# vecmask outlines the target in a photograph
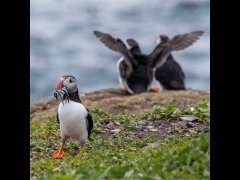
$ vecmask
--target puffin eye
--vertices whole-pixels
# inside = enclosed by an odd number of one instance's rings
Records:
[[[72,78],[70,78],[69,81],[69,83],[72,83]]]

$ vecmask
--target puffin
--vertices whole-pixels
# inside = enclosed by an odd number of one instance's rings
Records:
[[[186,90],[185,81],[185,74],[182,68],[179,63],[175,60],[172,54],[173,53],[170,53],[165,63],[161,66],[155,69],[155,79],[162,85],[163,89],[168,90]],[[127,41],[129,46],[134,49],[133,53],[142,53],[138,43],[136,40],[132,39],[128,39]],[[160,35],[156,38],[155,43],[157,45],[161,43],[163,44],[169,41],[169,37],[166,35]]]
[[[155,74],[155,79],[162,85],[163,89],[168,90],[186,90],[185,81],[186,77],[184,72],[182,68],[179,63],[175,60],[172,54],[173,53],[170,53],[165,63],[161,66],[156,69]],[[161,43],[167,43],[168,40],[169,42],[169,37],[166,35],[158,35],[160,36],[156,38],[155,43],[157,45]]]
[[[163,65],[172,51],[176,51],[184,49],[191,45],[202,35],[203,31],[195,31],[187,33],[175,35],[175,36],[164,43],[158,43],[155,47],[150,54],[142,54],[138,44],[134,39],[128,38],[127,42],[130,47],[130,49],[120,38],[116,38],[109,34],[94,30],[93,33],[106,47],[121,54],[122,57],[118,60],[117,64],[117,68],[119,76],[119,81],[123,89],[125,89],[128,93],[132,94],[136,94],[148,91],[160,92],[159,88],[155,86],[151,86],[154,76],[156,69]]]
[[[54,93],[54,97],[57,101],[61,101],[58,108],[57,113],[57,120],[60,125],[61,139],[61,145],[59,149],[51,156],[54,158],[62,158],[64,154],[63,148],[66,141],[70,138],[76,139],[80,147],[80,154],[85,150],[85,145],[87,141],[90,137],[93,126],[93,121],[92,116],[90,112],[82,103],[79,97],[77,83],[77,81],[75,77],[71,75],[65,75],[60,78],[60,80],[57,85]]]

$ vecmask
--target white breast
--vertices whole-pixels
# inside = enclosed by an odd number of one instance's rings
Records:
[[[128,86],[126,79],[123,79],[120,75],[120,67],[119,69],[120,64],[124,59],[124,57],[122,57],[118,60],[117,65],[117,69],[118,75],[119,83],[124,85],[127,89],[130,94],[134,94],[134,93]]]
[[[119,69],[120,64],[124,59],[123,55],[118,61],[117,64],[117,69],[119,82],[120,83],[124,82],[123,81],[122,77],[120,75],[120,67]]]
[[[87,127],[86,116],[87,118],[88,113],[86,109],[81,103],[77,103],[73,101],[69,101],[69,103],[66,101],[64,101],[64,106],[61,102],[58,109],[58,113],[60,125],[61,132],[62,136],[68,136],[75,139],[79,141],[86,141],[88,136]]]

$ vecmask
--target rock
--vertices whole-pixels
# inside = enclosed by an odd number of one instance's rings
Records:
[[[139,125],[145,125],[146,124],[146,120],[141,120],[136,123]]]
[[[189,129],[189,132],[192,133],[197,133],[197,131],[193,129]]]
[[[117,133],[122,129],[114,129],[109,132],[113,133]]]
[[[191,122],[187,122],[187,127],[194,127],[195,125],[195,124]]]
[[[158,131],[158,129],[150,129],[150,131],[154,132]]]
[[[135,138],[135,134],[133,134],[129,136],[130,138],[134,139]]]
[[[198,118],[194,116],[183,116],[179,118],[183,121],[195,122],[198,121]]]
[[[179,121],[181,122],[177,122],[175,125],[175,128],[187,128],[187,122],[185,121]]]
[[[153,129],[155,127],[153,126],[146,126],[146,128]]]
[[[141,149],[142,150],[144,150],[149,147],[159,147],[160,146],[160,142],[158,141],[154,143],[150,143],[146,146]]]
[[[114,128],[114,124],[115,123],[111,122],[107,125],[107,128],[113,129]]]
[[[158,140],[157,142],[149,144],[148,146],[151,147],[159,147],[160,146],[160,142]]]
[[[141,106],[139,105],[135,105],[132,107],[137,108],[139,108],[140,110]]]
[[[117,122],[114,122],[115,125],[120,126],[121,124],[120,123],[116,121]]]

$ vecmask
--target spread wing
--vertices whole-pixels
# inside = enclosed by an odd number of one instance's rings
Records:
[[[112,50],[118,52],[123,56],[124,56],[127,61],[134,65],[137,65],[137,60],[136,62],[133,56],[129,50],[128,50],[126,45],[125,45],[121,39],[112,37],[110,34],[105,33],[98,31],[93,31],[94,35],[106,46]]]
[[[183,34],[180,34],[175,36],[171,39],[168,41],[168,45],[172,51],[176,51],[184,49],[190,46],[199,39],[199,37],[205,32],[201,31],[196,31],[192,32]]]
[[[150,53],[149,57],[151,64],[151,66],[157,68],[161,66],[166,60],[169,55],[170,55],[171,51],[176,51],[184,49],[190,46],[199,39],[199,37],[205,32],[201,31],[195,31],[193,32],[182,34],[177,35],[172,38],[167,42],[165,43],[161,43],[155,47],[151,54]]]

